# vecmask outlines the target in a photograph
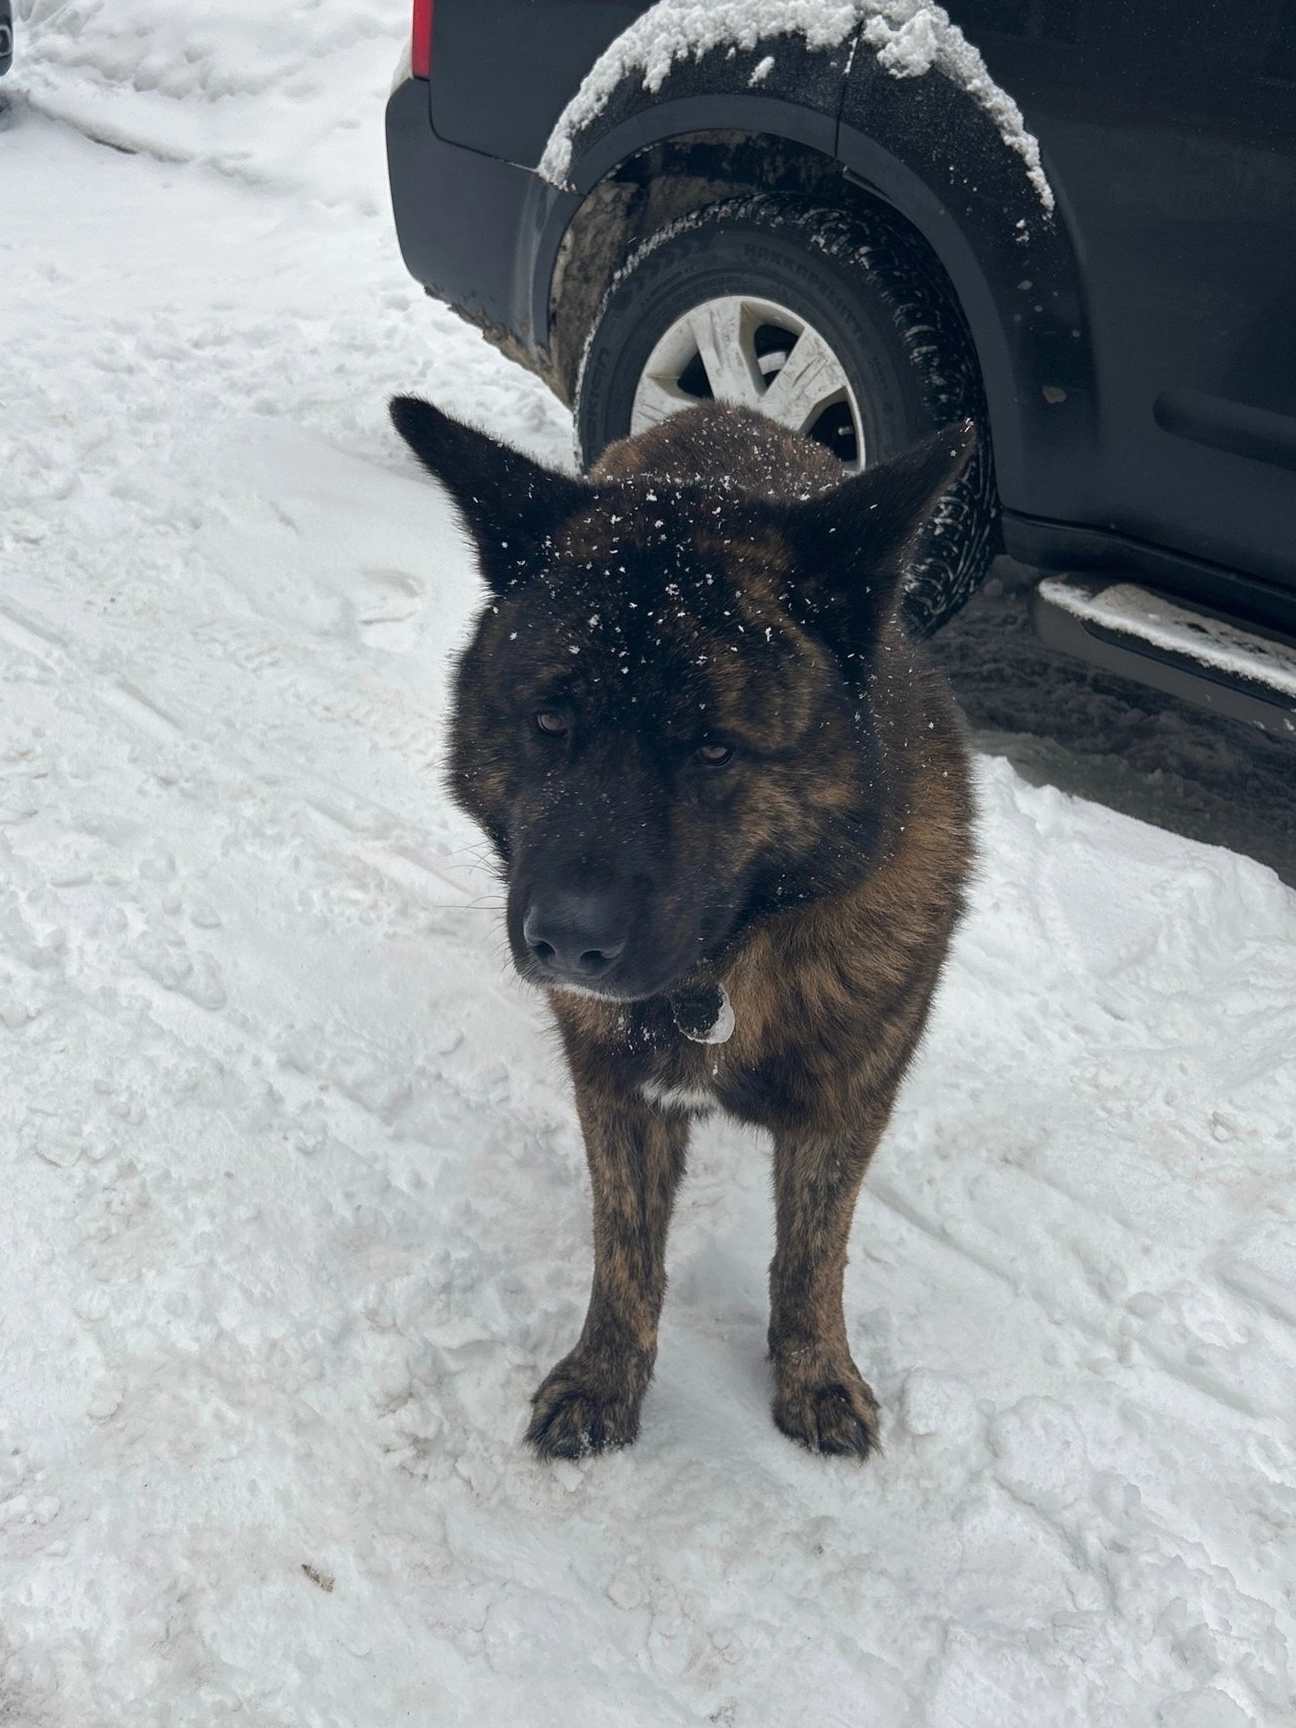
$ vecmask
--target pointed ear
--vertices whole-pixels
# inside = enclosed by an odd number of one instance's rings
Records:
[[[585,483],[550,471],[486,435],[456,421],[421,399],[397,396],[389,404],[393,424],[425,468],[448,489],[475,541],[484,577],[497,595],[534,575],[546,545],[562,521],[577,511],[589,495]]]
[[[939,501],[967,468],[977,444],[975,424],[969,419],[938,432],[898,458],[866,468],[831,491],[790,507],[785,527],[796,553],[798,573],[794,598],[808,623],[824,626],[852,649],[864,648],[899,602],[907,561],[915,540]]]

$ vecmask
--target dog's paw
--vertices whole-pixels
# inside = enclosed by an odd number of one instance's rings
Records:
[[[786,1369],[778,1370],[773,1411],[775,1424],[784,1434],[818,1453],[854,1456],[861,1461],[880,1448],[877,1405],[872,1392],[851,1364],[847,1372],[812,1375]]]
[[[533,1414],[524,1439],[544,1458],[572,1459],[632,1444],[639,1434],[642,1394],[616,1378],[598,1374],[574,1355],[557,1364],[532,1398]]]

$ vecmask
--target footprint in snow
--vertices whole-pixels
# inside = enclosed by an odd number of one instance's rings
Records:
[[[392,568],[368,568],[363,573],[371,594],[357,603],[355,622],[364,645],[392,652],[404,652],[413,647],[417,638],[417,618],[422,606],[422,583],[406,573]]]

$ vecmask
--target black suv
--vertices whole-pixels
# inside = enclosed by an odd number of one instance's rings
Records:
[[[920,548],[906,605],[915,629],[932,630],[965,599],[999,549],[1047,574],[1036,592],[1035,619],[1045,637],[1107,666],[1296,736],[1296,0],[949,0],[948,8],[874,0],[788,6],[664,0],[415,0],[410,74],[397,82],[386,113],[390,178],[399,241],[409,270],[573,405],[583,456],[701,397],[746,401],[825,443],[849,466],[889,455],[967,412],[983,426],[982,455]]]

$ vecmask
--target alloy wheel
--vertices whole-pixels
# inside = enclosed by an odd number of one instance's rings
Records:
[[[764,298],[730,295],[704,301],[675,320],[654,345],[635,388],[630,433],[636,434],[705,399],[747,406],[824,445],[851,470],[863,467],[866,455],[858,403],[842,365],[825,339],[801,315]]]

